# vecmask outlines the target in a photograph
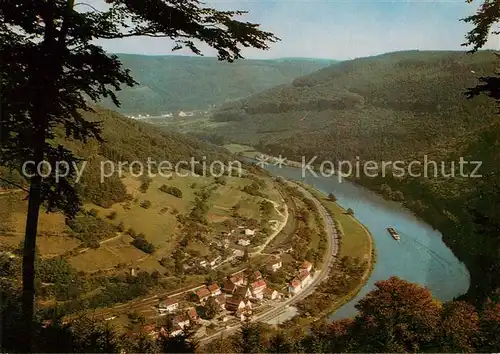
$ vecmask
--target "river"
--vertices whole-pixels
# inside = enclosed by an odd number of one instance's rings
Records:
[[[458,260],[442,240],[442,234],[421,220],[417,219],[414,215],[399,203],[385,200],[373,192],[345,180],[339,182],[336,176],[330,177],[316,177],[309,173],[302,179],[302,169],[290,167],[279,167],[270,164],[265,166],[267,170],[275,175],[304,182],[326,194],[333,193],[337,198],[337,203],[346,209],[352,208],[357,219],[366,226],[373,236],[377,253],[377,261],[370,278],[356,297],[328,317],[333,320],[354,316],[357,312],[354,306],[361,297],[374,288],[374,283],[380,280],[385,280],[392,276],[397,276],[403,279],[423,285],[430,289],[435,297],[443,301],[448,301],[465,293],[468,289],[470,281],[470,275],[465,265]],[[401,234],[401,242],[395,242],[386,230],[387,225],[391,225]]]

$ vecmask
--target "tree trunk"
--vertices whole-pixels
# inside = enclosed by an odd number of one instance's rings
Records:
[[[41,202],[41,180],[40,176],[34,176],[31,181],[27,216],[26,223],[25,236],[23,254],[23,280],[22,311],[24,331],[25,347],[24,352],[32,352],[32,341],[34,334],[33,320],[35,295],[35,259],[36,241],[39,213]]]
[[[28,206],[25,230],[25,235],[23,251],[23,263],[22,276],[23,280],[22,309],[23,340],[24,346],[22,352],[32,352],[33,340],[35,336],[34,318],[33,320],[35,304],[35,272],[36,240],[38,225],[39,213],[42,202],[42,178],[38,173],[37,168],[44,159],[44,152],[46,133],[47,120],[42,108],[44,107],[40,105],[40,110],[34,116],[36,122],[38,122],[39,128],[34,136],[34,143],[33,141],[34,152],[33,161],[35,165],[30,182],[30,186]]]

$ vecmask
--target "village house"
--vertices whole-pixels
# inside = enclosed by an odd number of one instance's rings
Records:
[[[247,286],[241,286],[243,287],[239,287],[235,290],[234,295],[235,296],[243,298],[247,298],[252,296],[252,293],[249,287]]]
[[[274,272],[275,272],[282,267],[282,262],[280,257],[278,256],[273,256],[268,264],[269,269]]]
[[[205,260],[201,260],[199,263],[200,266],[205,267],[207,266],[208,262]]]
[[[246,237],[247,236],[254,236],[255,234],[255,230],[250,229],[246,229],[244,233]]]
[[[183,329],[190,324],[190,321],[187,315],[178,315],[173,318],[173,325],[176,326],[176,325]]]
[[[296,278],[294,278],[289,284],[288,289],[290,293],[295,294],[299,292],[302,288],[302,286],[300,280]]]
[[[240,297],[236,296],[226,299],[226,303],[225,306],[226,310],[227,310],[231,312],[235,312],[239,310],[247,309],[251,309],[251,302]]]
[[[226,297],[222,294],[219,295],[215,297],[215,301],[218,303],[222,310],[225,310],[226,301]]]
[[[180,326],[176,325],[175,327],[174,325],[171,331],[170,334],[171,337],[175,337],[183,334],[183,330]]]
[[[142,327],[142,332],[146,334],[147,334],[155,339],[159,337],[158,336],[159,333],[155,325],[154,324],[150,324]]]
[[[233,249],[233,256],[237,258],[245,256],[244,255],[244,251],[242,250],[237,249]]]
[[[246,280],[243,273],[239,273],[231,277],[230,280],[232,283],[238,286],[244,285],[246,284]]]
[[[238,240],[238,244],[242,246],[246,246],[250,245],[251,241],[249,239],[245,238],[242,238]]]
[[[265,281],[262,279],[259,280],[255,282],[250,285],[253,297],[258,299],[262,299],[264,295],[264,290],[265,290],[267,286]]]
[[[199,302],[203,304],[207,298],[208,299],[211,295],[210,290],[205,286],[197,290],[196,291],[195,293],[199,301]]]
[[[195,308],[191,308],[186,311],[186,314],[191,322],[196,323],[199,321],[199,317],[197,313]]]
[[[280,299],[281,296],[280,295],[277,291],[267,287],[266,288],[264,291],[264,296],[266,299],[273,300]]]
[[[256,270],[258,271],[254,271],[251,275],[252,280],[256,281],[262,279],[262,275],[260,271]]]
[[[210,291],[211,296],[217,296],[221,294],[221,291],[219,285],[216,283],[215,283],[208,286],[208,290]]]
[[[243,322],[250,319],[252,314],[251,310],[245,308],[237,311],[236,310],[235,316],[240,319],[241,322]]]
[[[159,307],[159,311],[161,314],[165,313],[169,313],[173,312],[177,310],[179,306],[179,301],[175,299],[171,298],[169,298],[164,301],[160,302]]]
[[[220,256],[216,256],[218,257],[211,258],[209,261],[210,266],[214,267],[217,263],[221,261],[222,257]]]
[[[306,261],[304,261],[301,267],[301,270],[308,270],[306,271],[311,272],[312,268],[312,264],[310,262]]]
[[[311,280],[312,279],[310,273],[305,269],[299,273],[298,279],[301,281],[302,286],[306,286]]]
[[[233,283],[234,282],[228,280],[224,283],[222,291],[225,293],[230,294],[232,295],[235,291],[237,287],[237,285]]]

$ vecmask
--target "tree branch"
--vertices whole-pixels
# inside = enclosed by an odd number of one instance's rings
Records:
[[[161,38],[170,37],[169,35],[165,34],[158,34],[142,32],[130,32],[132,33],[120,34],[99,34],[99,38],[106,39],[117,39],[130,37],[137,36],[144,36],[156,38]]]
[[[29,193],[29,190],[18,184],[8,180],[1,177],[0,176],[0,180],[5,182],[18,188]]]

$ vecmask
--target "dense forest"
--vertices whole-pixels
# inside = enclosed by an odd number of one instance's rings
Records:
[[[125,87],[117,95],[123,104],[117,110],[125,114],[135,114],[139,113],[160,114],[164,112],[174,112],[180,110],[207,109],[211,105],[217,105],[254,94],[278,85],[291,83],[293,79],[313,72],[331,64],[334,60],[308,59],[245,60],[229,64],[220,62],[215,58],[208,58],[177,56],[153,56],[122,54],[117,54],[125,67],[131,70],[132,76],[140,85],[132,88]],[[116,109],[111,100],[105,100],[101,102],[108,108]]]
[[[295,80],[292,85],[275,88],[236,103],[229,104],[215,114],[213,119],[228,122],[214,133],[220,141],[252,144],[260,150],[275,155],[281,154],[289,159],[318,156],[317,162],[356,159],[382,161],[423,161],[424,155],[430,160],[446,162],[446,173],[450,174],[450,161],[455,161],[455,178],[433,178],[435,169],[431,166],[430,178],[394,177],[390,173],[374,178],[361,175],[356,181],[382,194],[387,198],[401,202],[443,233],[446,243],[468,267],[473,277],[469,297],[482,301],[500,286],[497,275],[500,265],[499,211],[500,197],[498,193],[499,144],[500,132],[496,107],[488,97],[482,96],[467,100],[466,90],[476,85],[479,77],[491,75],[498,66],[498,58],[490,51],[481,51],[476,53],[408,51],[346,61]],[[467,161],[483,161],[479,172],[484,178],[468,178],[459,176],[459,160],[461,156]],[[465,165],[465,172],[471,173],[474,165]]]

